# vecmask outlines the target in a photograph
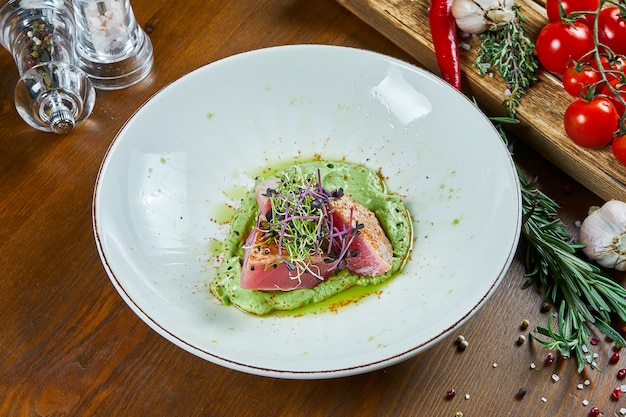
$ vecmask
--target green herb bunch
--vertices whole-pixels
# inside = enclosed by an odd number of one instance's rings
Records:
[[[521,97],[525,94],[526,89],[536,81],[535,74],[539,65],[534,53],[535,46],[531,39],[527,36],[525,27],[526,19],[523,15],[519,6],[514,4],[515,18],[500,30],[483,32],[480,36],[480,44],[477,57],[473,65],[483,77],[495,69],[507,84],[508,88],[503,101],[503,105],[511,117],[515,116],[517,106],[519,106]]]
[[[621,346],[626,346],[626,339],[610,325],[613,315],[626,321],[626,290],[596,265],[583,258],[579,251],[584,245],[574,243],[571,235],[565,230],[564,225],[558,217],[558,204],[537,188],[536,184],[528,180],[522,171],[517,167],[522,199],[522,234],[526,258],[526,287],[535,284],[545,288],[545,302],[558,307],[558,313],[548,319],[547,326],[536,326],[530,336],[546,348],[555,350],[564,357],[574,356],[577,360],[579,373],[588,365],[596,369],[591,352],[591,325]],[[499,122],[518,122],[514,119],[501,118],[493,118]],[[507,141],[505,131],[498,125],[501,136]]]

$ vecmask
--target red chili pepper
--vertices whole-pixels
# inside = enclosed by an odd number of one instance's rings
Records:
[[[456,22],[451,11],[452,5],[454,0],[431,0],[429,12],[429,20],[430,30],[440,71],[444,80],[456,88],[460,90],[461,86],[460,61],[457,40],[457,33]]]

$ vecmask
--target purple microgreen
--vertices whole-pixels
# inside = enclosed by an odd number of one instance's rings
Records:
[[[276,193],[276,190],[268,187],[266,190],[267,191],[263,194],[261,195],[268,197],[269,197]]]
[[[316,176],[307,177],[295,168],[286,172],[278,178],[281,182],[274,188],[267,188],[263,196],[270,198],[271,207],[265,214],[266,220],[257,222],[257,228],[263,232],[262,237],[265,243],[276,242],[278,249],[278,254],[289,270],[298,272],[297,277],[304,273],[311,273],[321,279],[318,268],[312,264],[311,256],[321,256],[324,263],[330,264],[330,269],[343,269],[346,264],[345,258],[357,256],[358,251],[349,251],[349,247],[365,225],[358,222],[353,223],[352,210],[348,227],[337,228],[333,221],[331,203],[344,195],[343,187],[330,191],[323,188],[321,171],[319,169]]]

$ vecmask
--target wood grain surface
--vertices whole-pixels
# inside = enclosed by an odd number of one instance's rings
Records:
[[[563,127],[563,115],[567,106],[574,99],[563,90],[559,78],[540,69],[537,74],[537,81],[522,99],[517,114],[521,125],[511,128],[517,135],[528,143],[542,155],[604,199],[626,199],[626,167],[615,160],[609,147],[598,149],[585,149],[574,144],[567,136]],[[407,52],[426,68],[437,74],[438,70],[428,26],[428,0],[337,0],[343,5]],[[478,38],[462,39],[472,47],[468,50],[461,50],[461,61],[463,76],[463,90],[468,97],[475,98],[488,115],[492,116],[505,114],[502,104],[506,84],[498,77],[483,77],[471,66],[475,60],[479,42]],[[528,33],[532,40],[547,21],[544,3],[531,0],[516,0],[527,20]]]
[[[460,411],[465,416],[587,416],[592,405],[600,408],[605,416],[619,416],[620,407],[626,407],[626,397],[617,402],[610,399],[611,390],[625,382],[616,378],[617,369],[626,366],[626,357],[613,366],[607,362],[614,344],[602,338],[597,348],[599,370],[577,374],[575,362],[565,359],[544,367],[547,351],[532,342],[516,345],[522,321],[527,318],[532,325],[545,325],[550,314],[540,311],[543,295],[540,289],[521,289],[524,279],[523,255],[519,253],[494,296],[452,336],[424,353],[387,369],[333,380],[284,380],[255,376],[223,368],[200,359],[171,344],[143,323],[126,305],[109,280],[101,264],[93,238],[91,212],[93,189],[100,163],[117,132],[144,102],[166,85],[198,67],[236,53],[276,45],[312,43],[342,45],[376,51],[425,66],[434,58],[425,52],[419,62],[407,52],[408,36],[402,49],[334,0],[260,0],[255,2],[190,0],[131,0],[139,22],[150,34],[155,50],[155,65],[148,79],[128,89],[107,92],[98,90],[95,109],[89,119],[68,135],[62,137],[36,131],[22,122],[13,105],[13,91],[19,75],[8,52],[0,49],[0,416],[14,417],[107,416],[267,416],[453,417]],[[515,159],[561,206],[561,217],[573,234],[590,205],[602,203],[600,198],[542,157],[540,152],[520,141],[515,148]],[[453,340],[460,333],[471,343],[465,351],[458,351]],[[546,94],[546,107],[562,105]],[[454,388],[458,395],[446,401],[445,393]],[[528,391],[522,399],[515,398],[520,387]],[[577,389],[588,378],[590,385]],[[540,369],[531,370],[533,361]],[[408,7],[421,8],[407,1]]]

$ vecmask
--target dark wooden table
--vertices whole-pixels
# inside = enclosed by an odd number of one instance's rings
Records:
[[[465,416],[586,416],[594,405],[606,416],[619,416],[626,399],[611,401],[611,390],[626,382],[616,379],[617,370],[626,366],[626,357],[613,366],[608,360],[614,344],[601,338],[596,359],[601,370],[577,374],[574,360],[557,360],[553,365],[543,365],[548,352],[530,340],[519,347],[516,343],[524,318],[534,325],[545,325],[549,314],[541,311],[543,293],[533,289],[522,289],[525,271],[521,255],[516,258],[500,287],[486,305],[453,335],[430,350],[395,366],[367,374],[330,380],[281,380],[245,374],[208,363],[171,344],[144,324],[125,304],[110,282],[102,266],[94,242],[91,219],[93,189],[99,166],[112,139],[134,111],[157,91],[192,70],[226,56],[268,46],[304,43],[343,45],[376,51],[419,64],[333,0],[260,0],[255,2],[190,0],[174,2],[159,0],[133,0],[136,17],[152,38],[156,62],[148,80],[125,90],[97,93],[96,107],[88,120],[65,137],[32,130],[18,117],[13,104],[13,90],[19,76],[9,53],[0,50],[0,415],[5,416],[428,416],[453,417],[460,411]],[[541,188],[562,206],[560,216],[574,234],[576,220],[582,220],[590,205],[602,203],[600,199],[542,159],[522,142],[516,146],[515,158],[531,177],[537,177]],[[455,334],[463,334],[471,344],[464,352],[455,349]],[[454,388],[458,395],[447,401],[445,393]],[[520,387],[528,391],[522,399],[515,398]]]

